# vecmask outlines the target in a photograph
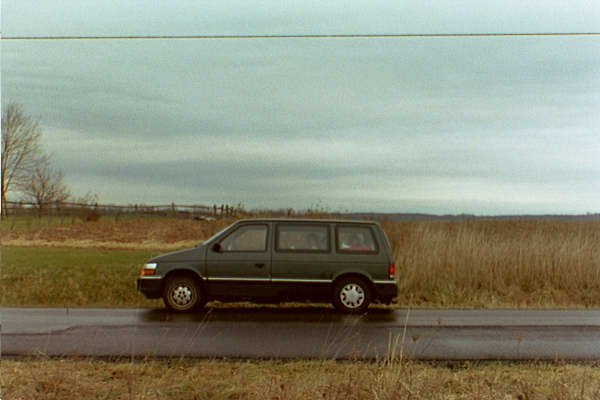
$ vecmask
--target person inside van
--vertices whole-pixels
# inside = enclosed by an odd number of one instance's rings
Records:
[[[345,250],[361,252],[359,251],[370,251],[374,250],[371,247],[364,243],[362,237],[357,234],[350,234],[347,238],[342,244],[341,249]]]

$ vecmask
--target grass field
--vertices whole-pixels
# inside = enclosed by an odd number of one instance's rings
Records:
[[[31,217],[6,218],[1,222],[2,244],[32,247],[75,247],[82,248],[91,247],[95,248],[156,249],[167,250],[194,246],[232,222],[231,220],[203,221],[156,217],[106,217],[94,222],[85,222],[80,219],[71,217],[45,217],[41,218]]]
[[[5,399],[233,399],[520,399],[600,399],[600,370],[597,366],[544,363],[446,363],[388,362],[372,363],[324,361],[256,362],[174,359],[137,362],[40,358],[20,361],[2,359],[0,366],[0,398]],[[561,222],[513,220],[382,224],[393,244],[399,279],[399,306],[477,308],[508,307],[600,307],[600,222]],[[154,255],[170,250],[192,246],[232,221],[207,222],[158,218],[105,218],[87,223],[74,218],[4,219],[1,225],[2,241],[0,283],[2,304],[6,306],[129,307],[158,307],[161,301],[148,301],[136,292],[134,282],[141,264]]]
[[[517,220],[477,220],[454,222],[383,223],[393,245],[399,280],[399,307],[450,307],[467,308],[534,307],[573,308],[600,307],[600,222],[521,221]],[[153,255],[166,251],[193,246],[232,221],[198,221],[158,218],[102,219],[97,222],[83,222],[76,220],[37,220],[29,221],[8,219],[2,222],[3,241],[0,283],[3,288],[3,305],[137,306],[146,304],[134,290],[135,277],[141,264]]]
[[[588,365],[566,365],[542,363],[513,364],[499,363],[375,363],[316,361],[277,362],[273,361],[248,362],[236,361],[201,361],[175,359],[171,360],[135,362],[115,362],[80,360],[39,360],[17,361],[3,360],[0,381],[3,399],[54,399],[58,400],[77,399],[145,400],[152,399],[258,399],[346,399],[456,399],[600,399],[600,368]]]
[[[157,306],[158,302],[144,299],[135,289],[135,280],[143,263],[152,256],[159,253],[146,251],[66,248],[52,247],[47,248],[2,246],[2,268],[0,272],[0,287],[2,287],[2,305],[7,306],[49,306],[72,307],[82,306],[91,307],[130,307]]]

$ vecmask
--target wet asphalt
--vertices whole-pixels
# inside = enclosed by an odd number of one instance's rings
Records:
[[[600,310],[394,310],[372,309],[364,315],[342,315],[327,307],[231,307],[227,308],[211,308],[191,314],[175,314],[162,309],[2,308],[0,312],[2,356],[19,357],[40,356],[123,357],[139,359],[158,357],[244,358],[255,359],[379,359],[394,358],[432,360],[600,360]]]

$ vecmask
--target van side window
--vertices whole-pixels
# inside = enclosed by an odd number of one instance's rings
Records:
[[[223,252],[236,251],[267,251],[267,232],[268,228],[267,225],[244,225],[234,231],[221,241],[221,248]]]
[[[338,251],[343,252],[370,253],[378,251],[372,230],[368,227],[362,226],[338,226],[336,230],[336,246]]]
[[[301,224],[279,224],[277,229],[276,240],[276,250],[281,251],[321,252],[329,252],[329,228],[325,225]]]

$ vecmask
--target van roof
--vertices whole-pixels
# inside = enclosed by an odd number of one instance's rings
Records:
[[[379,225],[378,221],[363,220],[341,219],[328,219],[306,218],[277,218],[279,217],[269,218],[264,217],[262,218],[247,218],[236,221],[236,223],[247,222],[300,222],[305,223],[309,222],[318,223],[340,223],[363,224],[372,224]]]

